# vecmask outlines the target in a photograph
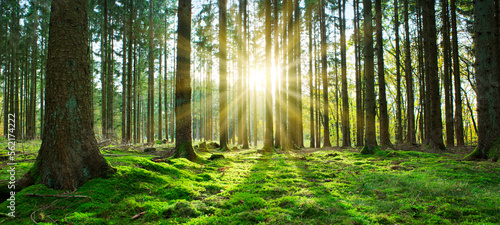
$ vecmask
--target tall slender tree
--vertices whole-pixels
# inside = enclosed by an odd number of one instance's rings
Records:
[[[266,62],[266,93],[265,91],[266,99],[265,109],[266,115],[266,123],[264,143],[264,150],[270,151],[273,143],[273,126],[272,103],[272,91],[271,68],[271,49],[272,45],[271,40],[271,0],[265,0],[264,5],[265,3],[265,40]]]
[[[221,149],[227,148],[228,138],[228,122],[227,115],[228,117],[227,100],[227,37],[227,23],[226,12],[227,14],[226,5],[227,5],[226,0],[219,0],[219,59],[219,118],[220,142]]]
[[[374,78],[373,48],[372,25],[372,9],[371,0],[363,0],[364,28],[364,67],[366,84],[365,103],[365,113],[366,117],[365,134],[365,146],[361,152],[365,154],[369,154],[373,153],[375,148],[377,145],[376,139],[375,118],[375,101]]]
[[[410,42],[409,21],[409,11],[408,4],[409,0],[404,0],[404,16],[405,38],[405,81],[406,85],[407,115],[407,122],[406,143],[416,143],[415,126],[414,104],[413,81],[412,69],[411,60],[411,46]]]
[[[443,142],[441,111],[441,102],[439,88],[439,81],[437,59],[437,46],[436,41],[437,39],[435,19],[435,2],[432,0],[421,0],[423,23],[424,50],[425,60],[426,92],[426,96],[429,100],[426,104],[428,114],[426,125],[428,124],[428,131],[425,136],[426,142],[431,148],[440,149],[445,149]]]
[[[458,45],[456,8],[456,0],[451,0],[450,3],[451,12],[452,42],[452,48],[453,70],[454,83],[455,95],[455,115],[454,122],[455,120],[456,146],[464,146],[464,135],[463,131],[464,129],[462,113],[462,107],[461,86],[460,71],[459,50]]]
[[[329,101],[328,100],[328,88],[327,71],[326,40],[326,13],[325,15],[326,2],[325,0],[321,0],[320,12],[321,14],[320,24],[321,40],[321,58],[322,72],[323,94],[323,115],[324,137],[324,147],[331,147],[330,138],[328,106]]]
[[[382,30],[382,6],[381,0],[375,0],[375,10],[376,26],[377,34],[376,32],[377,46],[377,69],[379,92],[379,112],[380,134],[380,144],[384,147],[391,146],[389,132],[389,122],[387,109],[386,90],[384,59],[383,53],[384,53],[383,35]]]
[[[402,143],[402,139],[403,131],[402,126],[401,98],[402,100],[401,85],[400,60],[399,26],[400,26],[399,19],[399,9],[398,0],[394,0],[394,22],[395,42],[396,48],[395,50],[396,78],[396,125],[395,133],[396,144]]]
[[[442,30],[442,34],[443,38],[442,42],[443,60],[443,84],[444,88],[445,110],[445,117],[446,139],[446,147],[454,147],[454,132],[453,109],[452,92],[453,88],[452,85],[451,68],[450,45],[450,36],[449,19],[448,4],[448,0],[441,0]]]
[[[349,103],[347,81],[347,66],[346,53],[345,20],[345,0],[339,0],[339,6],[340,4],[339,13],[340,28],[341,62],[341,70],[342,76],[341,80],[342,86],[342,139],[343,137],[342,146],[345,147],[351,147],[350,129],[349,114]]]

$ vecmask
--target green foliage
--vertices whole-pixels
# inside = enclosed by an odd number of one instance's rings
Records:
[[[52,190],[42,185],[34,185],[16,194],[16,218],[2,217],[0,221],[4,224],[31,224],[31,213],[39,224],[53,224],[51,219],[58,220],[62,223],[81,224],[483,224],[500,224],[500,164],[484,161],[459,161],[464,155],[436,154],[408,151],[377,151],[372,155],[362,155],[354,149],[319,151],[305,154],[289,152],[280,154],[266,154],[254,149],[222,153],[225,158],[198,164],[182,158],[158,162],[150,161],[154,156],[141,153],[121,152],[125,156],[107,158],[118,172],[109,179],[95,179],[89,181],[72,194],[84,195],[92,198],[66,198],[25,196],[26,192],[42,195],[66,195],[65,191]],[[0,205],[0,213],[7,214],[6,201]],[[17,164],[21,169],[30,166],[30,161]],[[207,159],[212,153],[199,153],[200,158]],[[133,216],[143,212],[142,216],[133,220]],[[115,155],[121,150],[114,150]]]

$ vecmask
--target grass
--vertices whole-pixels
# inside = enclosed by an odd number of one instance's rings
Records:
[[[499,163],[461,161],[462,154],[438,154],[409,151],[380,151],[373,155],[361,155],[357,149],[285,152],[281,154],[263,155],[253,149],[224,152],[225,159],[206,161],[204,165],[181,159],[171,159],[164,162],[150,161],[156,156],[133,151],[125,152],[118,149],[111,150],[107,149],[105,153],[118,154],[122,156],[106,158],[119,171],[110,179],[96,179],[89,181],[72,194],[86,195],[91,198],[67,198],[26,196],[26,193],[61,195],[66,191],[51,190],[42,185],[34,185],[16,194],[16,218],[0,217],[0,224],[33,224],[31,217],[40,224],[500,224],[500,167]],[[26,171],[32,165],[31,160],[17,164],[18,171]],[[4,214],[9,212],[6,201],[0,205],[0,212]],[[197,152],[202,158],[207,159],[212,153]],[[34,152],[39,143],[30,143],[31,148]],[[6,170],[1,169],[1,177],[7,177]],[[138,219],[132,217],[143,213]]]

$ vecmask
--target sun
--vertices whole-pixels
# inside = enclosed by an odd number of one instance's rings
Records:
[[[250,70],[249,83],[250,87],[253,87],[255,84],[258,91],[264,91],[266,87],[266,77],[265,68],[251,68]],[[279,66],[277,67],[273,66],[271,69],[271,78],[273,90],[275,89],[276,83],[276,77],[278,77],[277,74],[279,74],[281,70]]]

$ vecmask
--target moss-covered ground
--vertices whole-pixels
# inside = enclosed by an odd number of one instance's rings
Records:
[[[223,152],[225,158],[198,164],[183,159],[151,160],[158,155],[134,151],[125,151],[118,148],[110,148],[101,150],[109,162],[118,170],[112,178],[91,180],[73,192],[51,190],[42,185],[34,185],[16,194],[16,218],[6,217],[8,202],[0,204],[0,223],[7,224],[57,224],[500,224],[500,163],[484,162],[461,161],[463,154],[440,154],[409,151],[380,151],[372,155],[361,155],[358,149],[305,150],[289,151],[265,155],[254,149]],[[18,172],[27,171],[32,164],[35,154],[19,154],[18,160],[25,160],[17,165]],[[212,152],[197,152],[200,157],[208,159]],[[3,160],[1,173],[2,179],[8,178]],[[40,143],[27,143],[34,153]],[[48,197],[47,195],[63,196],[79,195],[88,197]],[[31,197],[28,193],[40,195]]]

